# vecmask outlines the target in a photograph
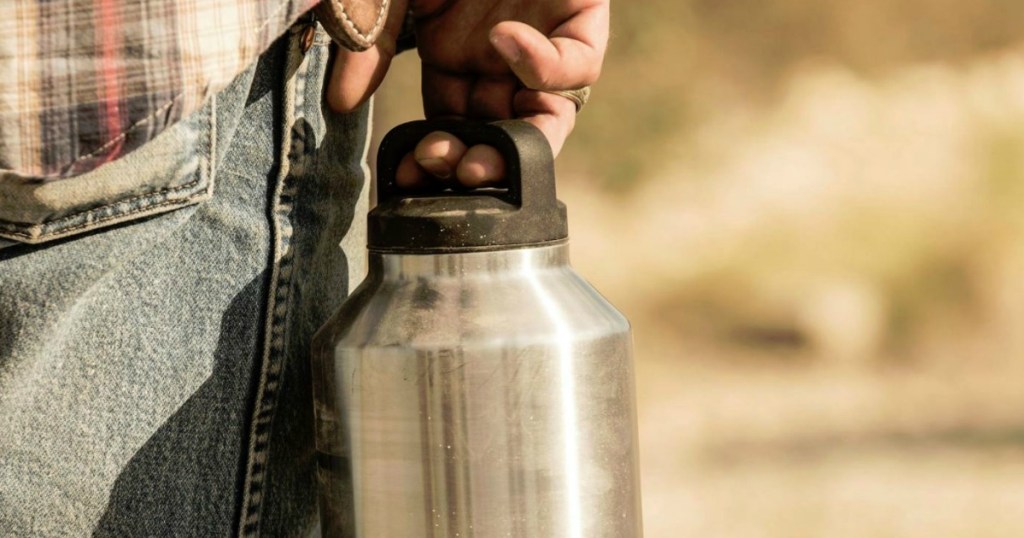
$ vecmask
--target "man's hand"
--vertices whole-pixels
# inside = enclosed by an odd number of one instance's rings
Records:
[[[590,85],[598,79],[608,39],[609,0],[411,0],[394,0],[387,27],[374,47],[364,52],[339,51],[328,88],[328,103],[336,110],[348,112],[367,100],[382,80],[395,53],[395,43],[403,15],[411,7],[416,22],[417,44],[423,67],[422,91],[425,117],[488,120],[520,118],[534,124],[546,135],[556,156],[575,124],[576,105],[565,97],[543,92],[575,89]],[[451,134],[437,132],[427,136],[401,164],[395,180],[402,186],[417,186],[429,181],[430,175],[443,181],[456,179],[466,186],[486,186],[504,179],[504,162],[496,150],[485,145],[468,148]]]

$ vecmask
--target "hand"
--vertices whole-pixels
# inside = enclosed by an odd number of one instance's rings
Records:
[[[488,120],[519,118],[534,124],[546,135],[556,156],[575,125],[576,108],[571,100],[542,90],[570,90],[593,84],[599,76],[608,38],[609,0],[411,0],[394,0],[386,29],[374,47],[359,54],[342,49],[336,58],[328,90],[328,102],[335,110],[350,111],[364,102],[381,83],[395,53],[395,43],[403,15],[410,6],[415,19],[418,48],[423,68],[422,91],[425,117]],[[504,179],[504,162],[496,150],[487,146],[468,147],[448,133],[431,133],[400,164],[396,179],[401,186],[417,186],[429,181],[431,176],[443,181],[456,180],[470,187],[492,185]]]

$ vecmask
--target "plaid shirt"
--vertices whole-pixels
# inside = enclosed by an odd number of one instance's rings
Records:
[[[224,87],[319,0],[0,0],[0,181],[11,175],[43,182],[82,174],[136,149],[197,108],[206,98]]]

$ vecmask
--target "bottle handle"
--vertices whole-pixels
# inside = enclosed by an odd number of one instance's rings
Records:
[[[553,157],[548,141],[537,128],[523,121],[503,121],[492,123],[429,120],[408,123],[398,126],[386,135],[378,151],[377,205],[368,216],[368,247],[379,252],[424,253],[455,253],[536,246],[566,239],[568,232],[565,206],[556,199]],[[395,177],[399,164],[425,136],[436,130],[451,133],[469,146],[486,144],[496,148],[506,161],[506,189],[481,189],[453,188],[435,181],[423,189],[414,190],[397,187]]]
[[[549,143],[541,131],[529,123],[519,120],[506,120],[489,123],[453,120],[421,120],[398,125],[383,138],[378,152],[377,181],[378,205],[397,199],[448,196],[473,196],[480,195],[495,196],[519,208],[543,208],[556,206],[554,159]],[[506,179],[505,189],[470,189],[457,186],[451,187],[437,183],[421,189],[404,189],[396,184],[395,178],[400,161],[426,136],[435,131],[450,133],[461,140],[468,147],[484,144],[494,147],[505,159]]]

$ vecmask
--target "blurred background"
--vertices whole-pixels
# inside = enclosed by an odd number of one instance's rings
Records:
[[[558,163],[560,197],[569,206],[574,263],[635,324],[645,520],[647,537],[1024,537],[1024,197],[1024,3],[1017,0],[774,0],[621,0],[613,3],[613,33],[604,75]],[[412,52],[399,58],[376,103],[378,136],[391,126],[419,115],[417,56]]]

